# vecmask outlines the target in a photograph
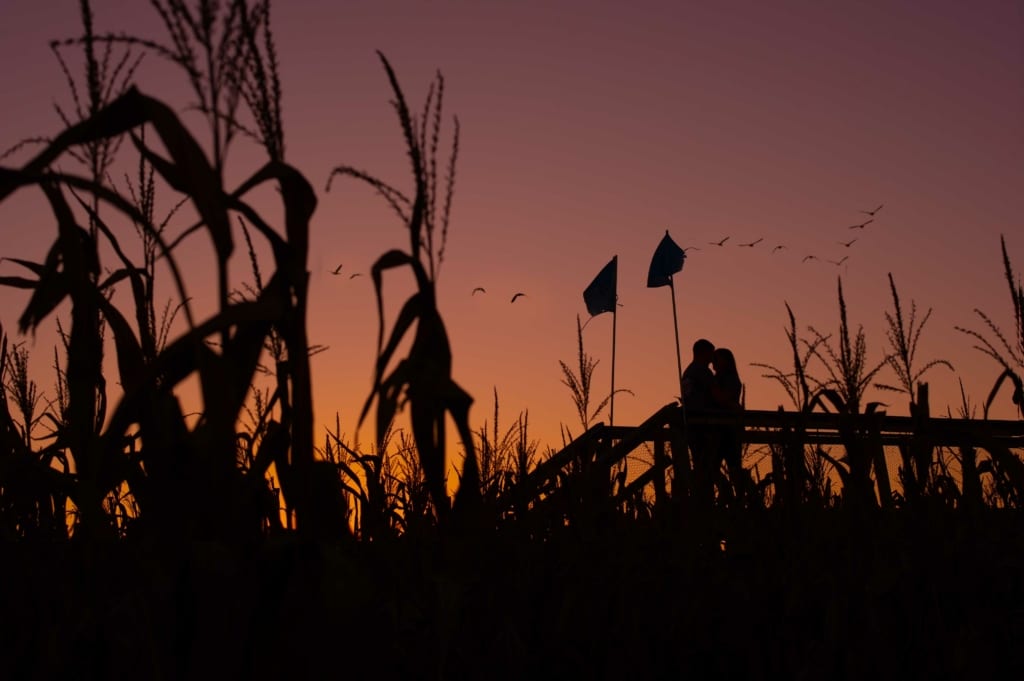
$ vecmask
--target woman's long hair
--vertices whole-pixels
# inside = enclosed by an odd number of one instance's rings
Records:
[[[735,358],[732,352],[727,348],[719,347],[714,350],[713,357],[719,361],[721,365],[721,371],[738,380],[739,378],[737,366]]]
[[[740,379],[734,355],[728,348],[720,347],[714,350],[713,359],[715,370],[716,381],[725,385],[735,384],[740,387],[738,394],[728,397],[729,401],[735,400],[733,408],[745,409],[745,387]]]

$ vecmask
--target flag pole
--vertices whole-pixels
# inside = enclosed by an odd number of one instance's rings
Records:
[[[613,323],[612,346],[611,379],[610,411],[609,420],[609,425],[614,427],[614,412],[615,390],[615,365],[616,343],[617,300],[617,294],[613,306]]]
[[[669,275],[669,285],[671,292],[671,297],[675,336],[676,355],[677,363],[677,373],[679,378],[680,398],[680,403],[683,404],[683,384],[681,360],[678,319],[676,300],[674,286],[674,276]]]

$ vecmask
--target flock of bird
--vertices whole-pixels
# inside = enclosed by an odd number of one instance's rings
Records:
[[[514,303],[518,298],[523,297],[527,297],[525,293],[521,292],[517,292],[511,297],[510,303]],[[470,295],[474,295],[477,293],[486,293],[486,290],[482,287],[475,287]]]
[[[343,265],[341,263],[329,273],[335,276],[340,276]],[[510,301],[512,303],[516,302],[517,299],[521,297],[526,297],[525,292],[517,292],[512,297]],[[470,295],[475,295],[478,293],[486,293],[486,290],[482,287],[475,287]],[[350,275],[348,279],[353,279],[362,275],[359,271]]]
[[[330,274],[337,276],[341,274],[341,270],[343,265],[339,264]],[[349,280],[363,275],[359,271],[349,276]]]
[[[848,230],[864,230],[867,226],[875,221],[875,217],[885,204],[883,203],[871,210],[860,210],[859,212],[869,217],[862,222],[849,226]],[[849,259],[849,255],[845,255],[837,260],[826,259],[825,261],[836,266],[841,266]],[[707,242],[711,246],[724,247],[730,236],[726,236],[719,240]],[[859,236],[846,241],[837,241],[838,244],[848,249],[859,240]],[[763,237],[750,242],[737,244],[737,246],[751,248],[764,241]],[[817,255],[809,254],[803,257],[801,262],[805,263],[809,261],[820,260]],[[772,247],[771,254],[787,248],[785,244],[779,244]],[[684,251],[693,250],[701,250],[697,247],[691,246],[683,249]]]
[[[872,210],[860,210],[859,212],[869,217],[862,222],[849,226],[848,230],[863,230],[875,221],[875,217],[886,204],[882,203]],[[737,244],[738,247],[753,248],[764,241],[763,236],[752,241]],[[837,260],[826,259],[825,261],[838,267],[842,265],[849,259],[849,255],[845,255]],[[719,240],[708,242],[710,246],[724,247],[731,237],[726,236]],[[851,248],[860,238],[855,237],[847,241],[837,241],[837,243],[847,249]],[[808,254],[803,257],[801,262],[805,263],[809,261],[820,260],[816,255]],[[525,292],[516,292],[511,298],[510,303],[514,303],[521,297],[526,297]],[[773,254],[788,247],[784,244],[777,244],[770,250]],[[477,286],[472,291],[470,295],[474,296],[478,293],[486,293],[485,287]],[[341,274],[342,265],[338,265],[330,274],[337,276]],[[689,246],[682,249],[684,253],[691,250],[702,250],[694,246]],[[349,276],[349,280],[358,277],[362,274],[358,272]]]

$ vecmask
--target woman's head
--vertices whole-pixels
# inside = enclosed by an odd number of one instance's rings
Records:
[[[729,374],[738,375],[736,363],[733,353],[727,348],[719,347],[714,350],[712,357],[712,364],[716,374],[724,372]]]

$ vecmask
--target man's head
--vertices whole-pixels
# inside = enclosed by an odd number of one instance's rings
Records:
[[[707,339],[701,338],[696,341],[693,346],[693,357],[694,361],[702,365],[707,365],[712,361],[712,357],[716,347]]]

